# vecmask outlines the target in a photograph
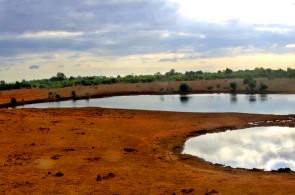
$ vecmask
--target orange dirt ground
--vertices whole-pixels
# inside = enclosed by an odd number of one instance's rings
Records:
[[[286,119],[288,116],[260,115],[231,113],[225,114],[180,113],[93,108],[75,108],[71,109],[0,109],[0,194],[180,194],[205,194],[211,192],[218,192],[218,194],[295,194],[295,173],[277,173],[226,168],[211,164],[192,156],[180,154],[181,148],[186,140],[204,130],[211,131],[218,129],[234,129],[248,127],[248,122],[263,121],[278,119]],[[22,98],[41,99],[45,93],[32,93],[29,89],[16,91],[13,95],[18,98],[18,94],[23,94]],[[294,126],[295,122],[290,122],[287,126]],[[2,92],[1,97],[9,92]]]

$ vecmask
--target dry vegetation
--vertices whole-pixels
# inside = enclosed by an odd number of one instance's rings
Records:
[[[182,81],[176,81],[172,82],[163,82],[141,83],[137,83],[133,84],[129,83],[124,83],[110,84],[94,86],[78,86],[54,89],[41,89],[37,88],[5,91],[1,91],[0,98],[0,104],[9,103],[11,98],[15,97],[19,103],[24,102],[38,100],[42,100],[47,101],[48,93],[51,92],[54,94],[59,94],[63,98],[71,98],[71,92],[75,91],[77,97],[98,96],[103,96],[136,94],[140,94],[147,93],[145,94],[172,93],[178,93],[179,88],[180,84],[185,83]],[[230,88],[229,86],[231,82],[236,82],[238,87],[237,88],[238,91],[245,93],[245,89],[246,87],[243,83],[243,79],[218,79],[214,80],[208,80],[186,81],[186,82],[192,90],[191,93],[210,92],[229,92]],[[267,91],[271,93],[295,93],[295,79],[283,78],[276,79],[270,80],[266,78],[256,79],[258,85],[261,82],[265,83],[268,87]]]

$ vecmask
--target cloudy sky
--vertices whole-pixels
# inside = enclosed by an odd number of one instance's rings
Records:
[[[153,74],[157,72],[165,73],[173,67],[177,71],[196,70],[211,71],[222,70],[227,67],[235,70],[240,69],[251,69],[257,67],[284,68],[290,67],[295,69],[295,0],[167,0],[20,0],[16,1],[8,0],[0,0],[0,80],[11,81],[39,78],[48,78],[61,71],[68,76],[104,75],[113,76],[131,74]]]

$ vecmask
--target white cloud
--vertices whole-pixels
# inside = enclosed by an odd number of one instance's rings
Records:
[[[295,44],[289,44],[284,47],[288,48],[295,48]]]
[[[84,34],[83,32],[75,32],[59,31],[42,31],[38,32],[31,32],[25,33],[22,35],[20,36],[23,38],[55,38],[62,38],[71,37],[80,36]]]
[[[271,32],[284,34],[291,33],[294,29],[289,28],[275,27],[255,27],[254,29],[258,31],[262,31]]]
[[[282,24],[295,25],[295,11],[294,0],[238,0],[205,0],[207,1],[199,0],[169,0],[171,1],[179,3],[180,5],[179,13],[185,16],[195,20],[219,23],[225,22],[229,20],[237,19],[241,21],[246,23],[257,24]]]

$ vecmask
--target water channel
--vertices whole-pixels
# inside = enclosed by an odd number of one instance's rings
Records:
[[[252,95],[242,94],[194,94],[192,95],[150,95],[128,96],[121,96],[74,101],[72,100],[56,102],[32,104],[21,106],[23,108],[52,108],[75,107],[93,107],[116,108],[128,109],[147,110],[169,111],[184,112],[203,112],[207,113],[218,112],[233,112],[246,113],[269,114],[277,114],[282,115],[291,114],[295,114],[295,95],[287,94],[256,94]]]

